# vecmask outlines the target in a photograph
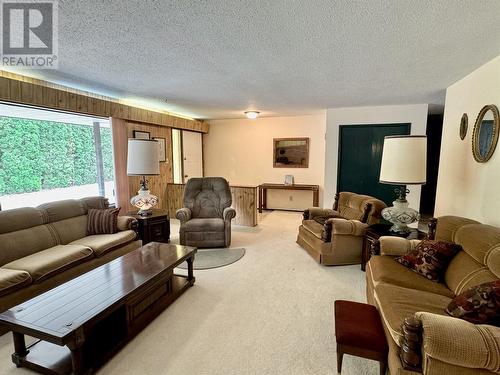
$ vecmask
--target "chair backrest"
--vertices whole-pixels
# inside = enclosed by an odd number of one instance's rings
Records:
[[[498,280],[500,277],[500,228],[483,224],[470,219],[454,216],[442,216],[437,219],[437,224],[434,238],[437,240],[452,242],[461,245],[463,250],[458,253],[451,261],[445,273],[445,283],[456,295],[471,287],[479,285],[483,283]]]
[[[371,225],[379,222],[382,209],[386,207],[384,202],[368,195],[362,195],[350,192],[340,192],[333,208],[339,212],[344,218],[351,220],[357,220]]]
[[[221,177],[206,177],[204,178],[190,178],[187,182],[184,193],[184,207],[191,209],[193,219],[194,218],[222,218],[224,209],[231,206],[232,202],[231,192],[227,180]]]

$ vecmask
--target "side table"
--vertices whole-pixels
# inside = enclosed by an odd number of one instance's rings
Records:
[[[427,237],[427,233],[424,232],[417,229],[412,229],[410,233],[406,235],[399,235],[389,231],[390,225],[376,224],[369,227],[366,231],[363,241],[362,253],[361,268],[364,272],[366,268],[366,264],[369,260],[371,256],[371,250],[373,245],[376,244],[381,236],[395,236],[404,238],[409,239],[423,239]]]
[[[150,242],[157,242],[168,243],[170,235],[170,226],[168,210],[154,209],[151,215],[145,216],[137,215],[137,212],[130,212],[126,214],[135,218],[138,222],[138,235],[144,245]]]

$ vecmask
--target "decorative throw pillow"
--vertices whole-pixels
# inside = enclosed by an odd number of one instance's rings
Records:
[[[500,280],[486,283],[473,287],[458,295],[450,302],[445,311],[453,317],[461,318],[470,322],[478,324],[488,324],[500,326]]]
[[[118,232],[117,224],[120,208],[112,208],[110,209],[89,209],[87,219],[87,235],[106,234],[112,234]]]
[[[449,263],[456,254],[461,250],[461,246],[453,243],[440,241],[428,240],[423,240],[417,245],[415,249],[411,251],[407,254],[397,258],[395,260],[406,267],[430,280],[438,282],[441,278]]]

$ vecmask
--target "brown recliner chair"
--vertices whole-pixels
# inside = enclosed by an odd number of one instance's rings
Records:
[[[379,222],[381,210],[386,207],[385,203],[373,197],[349,192],[341,192],[335,196],[335,201],[333,209],[310,208],[304,211],[304,218],[300,227],[296,242],[302,247],[319,263],[325,265],[337,265],[360,264],[361,260],[363,237],[368,226]]]
[[[180,244],[202,248],[229,247],[231,243],[231,221],[236,215],[235,210],[231,207],[232,199],[230,188],[228,183],[224,178],[218,177],[206,177],[204,178],[193,178],[189,179],[185,187],[184,194],[184,207],[176,211],[176,217],[181,221],[180,230]]]

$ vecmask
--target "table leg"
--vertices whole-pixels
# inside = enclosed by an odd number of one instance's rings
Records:
[[[186,260],[188,267],[188,281],[191,286],[194,284],[195,280],[193,269],[194,256],[187,258]]]
[[[23,334],[16,332],[12,332],[13,334],[13,338],[15,351],[12,355],[12,360],[15,365],[16,363],[16,367],[20,367],[20,359],[21,357],[25,357],[28,353],[29,352],[26,347],[25,341],[25,337]]]
[[[319,190],[317,189],[313,191],[313,207],[319,207]]]
[[[263,210],[267,210],[267,188],[263,188],[262,191],[262,208]]]
[[[91,371],[88,364],[85,364],[84,352],[85,336],[84,332],[82,328],[78,328],[74,333],[74,335],[72,339],[67,345],[71,352],[72,363],[73,371],[73,375],[82,375],[90,373]]]
[[[81,346],[70,350],[72,351],[71,352],[73,369],[73,374],[76,375],[81,375],[85,374],[83,351],[83,347]]]
[[[258,190],[258,212],[261,213],[262,213],[262,189],[259,185]]]

